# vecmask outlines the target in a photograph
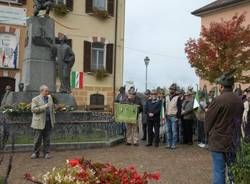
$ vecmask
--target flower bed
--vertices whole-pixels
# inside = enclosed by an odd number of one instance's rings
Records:
[[[90,161],[82,159],[74,159],[72,160],[68,160],[63,168],[55,168],[51,171],[50,171],[38,178],[34,178],[29,174],[25,174],[25,179],[34,183],[41,184],[76,184],[74,183],[81,184],[148,184],[150,180],[154,180],[159,181],[160,179],[160,173],[156,172],[157,173],[150,173],[144,172],[143,176],[137,172],[134,166],[129,166],[125,168],[119,169],[114,166],[110,163],[105,164],[99,163],[94,163]]]

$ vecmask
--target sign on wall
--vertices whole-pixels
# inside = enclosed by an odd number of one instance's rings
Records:
[[[10,33],[0,33],[0,67],[7,68],[17,68],[18,64],[19,46],[19,35]]]
[[[20,8],[5,6],[0,6],[0,23],[2,24],[6,24],[17,25],[26,26],[26,22],[27,16],[26,12],[27,12],[26,8]]]

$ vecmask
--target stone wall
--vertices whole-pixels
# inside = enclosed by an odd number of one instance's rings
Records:
[[[112,107],[113,101],[113,89],[112,87],[108,87],[92,86],[86,86],[82,89],[73,89],[72,91],[75,98],[78,106],[83,106],[90,105],[90,95],[95,94],[100,94],[104,95],[104,105],[108,105]]]
[[[113,117],[108,115],[97,113],[91,112],[76,111],[72,112],[68,112],[56,113],[56,123],[51,136],[51,143],[81,143],[88,142],[109,141],[114,138],[123,135],[123,127],[121,124],[114,122]],[[27,144],[32,145],[33,142],[34,130],[30,128],[32,117],[31,113],[16,114],[8,115],[0,113],[0,137],[3,141],[3,130],[9,133],[7,144],[15,143],[16,145],[20,145]]]

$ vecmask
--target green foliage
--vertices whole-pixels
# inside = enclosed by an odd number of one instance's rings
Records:
[[[109,18],[109,16],[108,11],[104,10],[94,9],[93,12],[94,16],[105,19],[108,18]]]
[[[104,69],[99,69],[95,71],[94,76],[95,76],[97,80],[102,80],[108,76],[108,74],[106,70]]]
[[[250,144],[245,142],[244,141],[241,145],[240,151],[237,154],[236,163],[234,164],[229,168],[234,177],[235,183],[238,184],[249,184],[250,180]]]
[[[3,113],[10,114],[15,114],[26,113],[30,113],[31,111],[31,104],[23,103],[19,103],[19,104],[12,106],[5,106],[2,111]]]
[[[11,106],[5,106],[1,111],[6,114],[12,115],[16,115],[26,113],[31,113],[31,104],[23,103],[19,103],[19,104]],[[74,111],[75,109],[75,108],[71,106],[67,106],[63,104],[55,104],[55,106],[54,107],[56,112],[67,112]]]
[[[56,4],[53,9],[53,12],[56,14],[54,15],[63,16],[67,15],[68,11],[66,5],[64,4]]]

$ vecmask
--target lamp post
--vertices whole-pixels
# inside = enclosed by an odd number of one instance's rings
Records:
[[[150,60],[148,56],[146,56],[144,60],[144,61],[146,68],[146,77],[145,88],[145,92],[147,90],[148,78],[148,67]]]

